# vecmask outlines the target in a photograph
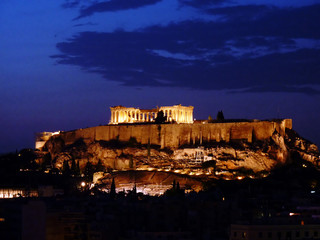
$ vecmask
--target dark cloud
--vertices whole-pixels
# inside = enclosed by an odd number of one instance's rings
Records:
[[[91,26],[98,25],[96,23],[88,22],[84,24],[76,24],[72,26],[74,27],[78,27],[87,26]]]
[[[234,6],[219,8],[206,8],[204,12],[215,15],[220,15],[225,17],[225,20],[234,20],[241,21],[256,20],[265,16],[271,13],[273,13],[279,10],[278,8],[272,6],[262,5],[242,5],[238,6]]]
[[[230,0],[179,0],[180,4],[190,6],[197,8],[201,8],[209,6],[218,5],[219,5],[225,2],[230,2]]]
[[[320,94],[320,91],[316,89],[309,87],[299,87],[283,86],[279,88],[265,86],[263,87],[259,87],[249,88],[248,90],[232,91],[228,92],[231,93],[236,93],[255,92],[280,92],[297,93],[303,93],[309,95],[315,95]]]
[[[266,35],[271,36],[294,37],[315,38],[320,38],[320,32],[318,22],[320,22],[320,5],[315,5],[299,8],[288,8],[284,9],[266,6],[242,6],[219,8],[208,10],[211,14],[224,16],[224,20],[227,24],[227,32],[232,28],[236,34],[241,34],[240,36],[251,34],[266,36]]]
[[[81,1],[82,0],[66,0],[65,3],[62,4],[62,7],[65,8],[73,8],[78,7]]]
[[[229,21],[215,22],[189,21],[162,26],[153,26],[134,32],[117,31],[110,33],[84,32],[77,35],[65,42],[58,43],[57,47],[62,54],[54,56],[59,64],[68,64],[80,66],[85,70],[102,74],[106,79],[130,86],[172,86],[205,89],[225,89],[237,91],[267,91],[300,92],[312,94],[320,92],[309,86],[319,84],[320,74],[320,48],[309,48],[299,47],[294,39],[319,39],[320,30],[315,27],[314,21],[318,22],[319,16],[315,14],[314,8],[320,9],[318,5],[307,8],[286,10],[285,20],[281,16],[282,22],[278,22],[280,15],[275,22],[269,23],[271,16],[277,16],[281,10],[275,9],[269,13],[265,14],[253,21],[251,13],[245,14],[241,22],[229,17]],[[300,21],[310,23],[309,25],[299,26]],[[308,16],[308,19],[301,19],[302,16]],[[230,10],[224,9],[225,13]],[[280,24],[281,29],[277,29]]]
[[[155,4],[156,3],[161,1],[163,0],[111,0],[109,1],[95,3],[91,5],[80,10],[80,15],[75,19],[78,19],[92,15],[95,13],[100,12],[108,12],[126,10],[131,9],[135,9],[146,6]]]

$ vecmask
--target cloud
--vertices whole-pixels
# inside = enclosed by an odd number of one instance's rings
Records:
[[[56,44],[61,54],[53,56],[59,64],[67,64],[81,66],[84,70],[101,74],[108,80],[116,81],[126,86],[170,86],[203,89],[208,89],[239,91],[271,92],[275,91],[308,93],[313,94],[320,92],[311,86],[319,85],[320,73],[320,31],[314,22],[318,22],[319,16],[315,14],[314,8],[320,9],[319,5],[287,10],[274,8],[265,12],[266,8],[261,7],[263,14],[259,15],[259,11],[249,11],[249,7],[237,9],[243,12],[240,22],[232,12],[236,9],[220,9],[219,12],[228,16],[225,20],[216,22],[200,21],[188,21],[175,23],[165,26],[153,26],[132,32],[118,31],[105,33],[93,32],[82,32],[67,41]],[[275,17],[275,22],[268,22]],[[301,22],[308,25],[300,26]]]
[[[79,18],[87,17],[99,12],[112,12],[131,9],[135,9],[150,5],[152,5],[158,2],[163,1],[161,0],[109,0],[111,1],[107,1],[95,3],[84,8],[80,10],[80,15],[75,19],[81,19]]]
[[[229,0],[179,0],[180,4],[183,5],[191,6],[197,8],[201,8],[209,6],[218,5],[219,5],[226,2],[228,3],[231,1]]]
[[[81,1],[82,0],[66,0],[65,3],[62,4],[62,8],[73,8],[78,7]]]
[[[279,8],[266,6],[260,5],[262,6],[242,6],[219,8],[208,10],[206,11],[215,15],[221,15],[226,22],[233,23],[232,26],[236,32],[246,33],[245,30],[261,35],[268,35],[288,37],[320,38],[320,33],[318,25],[320,21],[320,4],[298,8]]]

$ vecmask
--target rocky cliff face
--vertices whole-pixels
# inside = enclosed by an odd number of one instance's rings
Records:
[[[225,143],[223,142],[213,142],[204,144],[201,146],[192,146],[176,149],[161,149],[157,146],[139,144],[134,141],[125,143],[114,140],[107,142],[100,141],[87,143],[81,139],[71,145],[65,145],[62,139],[58,136],[50,139],[45,146],[45,150],[50,153],[51,157],[56,168],[61,169],[64,161],[68,161],[70,165],[73,158],[78,161],[82,169],[88,161],[95,165],[99,160],[107,168],[120,170],[131,169],[148,169],[152,168],[165,171],[172,170],[187,172],[196,169],[202,169],[202,163],[206,161],[211,162],[212,169],[215,173],[225,171],[232,171],[240,169],[246,169],[254,172],[269,171],[278,165],[282,165],[292,161],[301,160],[305,160],[315,165],[318,164],[320,155],[317,146],[299,136],[297,133],[292,130],[287,129],[286,135],[283,136],[276,132],[267,140],[250,143],[243,141]]]

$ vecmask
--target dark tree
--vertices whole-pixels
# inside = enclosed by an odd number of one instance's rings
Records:
[[[63,174],[70,175],[70,173],[71,173],[69,164],[67,160],[64,160],[62,170]]]
[[[95,166],[97,172],[104,172],[105,171],[105,167],[102,163],[100,159],[99,159],[97,164],[96,167]]]
[[[165,123],[167,121],[167,117],[165,116],[164,115],[163,111],[161,111],[163,110],[159,111],[156,118],[155,119],[155,123],[160,124]]]
[[[172,188],[167,190],[164,194],[166,195],[164,196],[170,197],[174,197],[183,198],[184,196],[184,190],[180,188],[180,183],[177,181],[176,183],[175,178],[172,185]]]
[[[180,186],[179,182],[177,182],[176,187],[176,191],[180,191]]]
[[[51,155],[52,154],[48,153],[46,154],[45,154],[42,160],[42,162],[40,166],[40,170],[44,171],[45,170],[49,167],[51,167],[51,159],[52,161],[51,156]]]
[[[134,168],[134,164],[132,156],[130,156],[129,164],[129,168],[132,169]]]
[[[76,176],[80,176],[81,175],[79,163],[79,159],[76,164],[76,174],[75,172]]]
[[[110,196],[111,198],[115,198],[116,194],[116,190],[115,181],[113,177],[110,190]]]
[[[88,181],[92,181],[93,174],[94,172],[94,168],[91,162],[89,161],[87,161],[84,171],[85,176]]]
[[[74,158],[72,158],[71,167],[71,173],[74,175],[76,175],[76,163]]]
[[[23,149],[19,152],[18,157],[20,164],[20,168],[25,169],[30,169],[34,170],[38,168],[38,166],[35,161],[36,157],[36,155],[33,149]]]
[[[224,115],[222,111],[223,110],[219,111],[218,110],[217,116],[217,120],[220,121],[224,121],[225,117],[224,119]]]

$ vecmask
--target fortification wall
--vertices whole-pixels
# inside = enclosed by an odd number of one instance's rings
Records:
[[[131,138],[135,138],[140,144],[151,144],[160,145],[162,149],[166,147],[175,148],[185,144],[197,144],[210,141],[214,141],[218,142],[222,141],[229,142],[235,140],[245,140],[249,142],[256,140],[263,140],[271,137],[275,130],[284,136],[286,128],[292,128],[292,119],[285,119],[280,121],[268,121],[246,122],[214,123],[208,123],[204,124],[200,123],[188,124],[169,124],[123,125],[114,125],[100,126],[66,132],[62,132],[59,136],[62,137],[66,144],[71,144],[81,138],[87,142],[104,140],[107,141],[114,139],[118,139],[121,141],[127,141]]]

